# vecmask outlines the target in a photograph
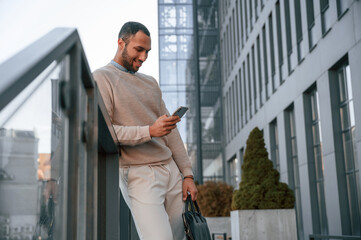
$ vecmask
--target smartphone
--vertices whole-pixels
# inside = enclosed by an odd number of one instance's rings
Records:
[[[173,116],[179,116],[180,118],[187,112],[188,108],[188,107],[187,107],[182,106],[178,107],[176,111],[171,115]]]

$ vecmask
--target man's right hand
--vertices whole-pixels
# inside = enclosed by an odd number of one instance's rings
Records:
[[[177,124],[180,120],[181,119],[177,116],[172,116],[168,117],[167,115],[163,115],[156,120],[153,125],[149,127],[150,136],[153,137],[160,137],[168,135],[175,127],[176,129],[176,122]]]

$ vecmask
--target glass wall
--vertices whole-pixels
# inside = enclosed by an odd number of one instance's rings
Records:
[[[220,66],[219,61],[218,14],[218,1],[207,1],[175,0],[171,1],[159,0],[159,27],[160,85],[167,108],[171,111],[181,105],[188,106],[189,110],[178,126],[192,162],[195,173],[202,172],[203,178],[197,180],[201,181],[209,179],[223,179],[223,166],[221,134],[222,134],[221,112],[221,72],[217,70]],[[203,169],[198,169],[201,165]]]
[[[61,80],[68,80],[70,76],[66,76],[67,60],[59,63],[54,62],[0,112],[0,233],[1,239],[51,239],[55,234],[60,240],[64,237],[63,233],[64,205],[66,201],[66,191],[64,187],[67,182],[67,161],[65,151],[67,144],[64,136],[67,131],[68,121],[60,108],[59,95],[59,87]]]

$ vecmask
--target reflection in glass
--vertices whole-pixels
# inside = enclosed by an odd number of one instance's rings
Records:
[[[60,108],[59,97],[59,85],[62,80],[66,80],[66,60],[58,64],[54,62],[0,112],[0,233],[1,239],[51,239],[60,227],[62,217],[59,209],[62,204],[64,173],[63,169],[64,155],[64,128],[66,119]],[[57,236],[61,236],[60,232]]]
[[[313,189],[315,189],[314,194],[317,198],[312,201],[313,209],[317,210],[317,218],[315,217],[315,222],[318,226],[314,231],[318,233],[324,234],[328,234],[328,223],[326,211],[326,207],[324,189],[324,165],[322,153],[322,142],[321,123],[319,115],[319,101],[317,89],[313,88],[308,94],[311,113],[310,120],[309,118],[312,137],[312,142],[311,146],[313,150],[312,158],[311,163],[313,167],[310,171],[310,176],[314,176],[314,180],[312,180]]]
[[[348,200],[347,207],[350,225],[347,234],[352,235],[359,235],[361,232],[361,202],[359,182],[359,168],[357,158],[355,131],[356,127],[355,122],[353,98],[352,89],[350,69],[348,63],[340,67],[337,72],[337,80],[339,96],[339,104],[338,102],[340,120],[341,126],[340,125],[342,143],[343,159],[345,172],[343,173],[346,179],[347,185],[345,186],[347,190],[347,198]]]

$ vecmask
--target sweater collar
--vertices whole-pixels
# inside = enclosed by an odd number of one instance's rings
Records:
[[[120,70],[128,73],[135,74],[135,72],[131,71],[130,71],[124,67],[113,60],[112,59],[110,63],[115,67]]]

